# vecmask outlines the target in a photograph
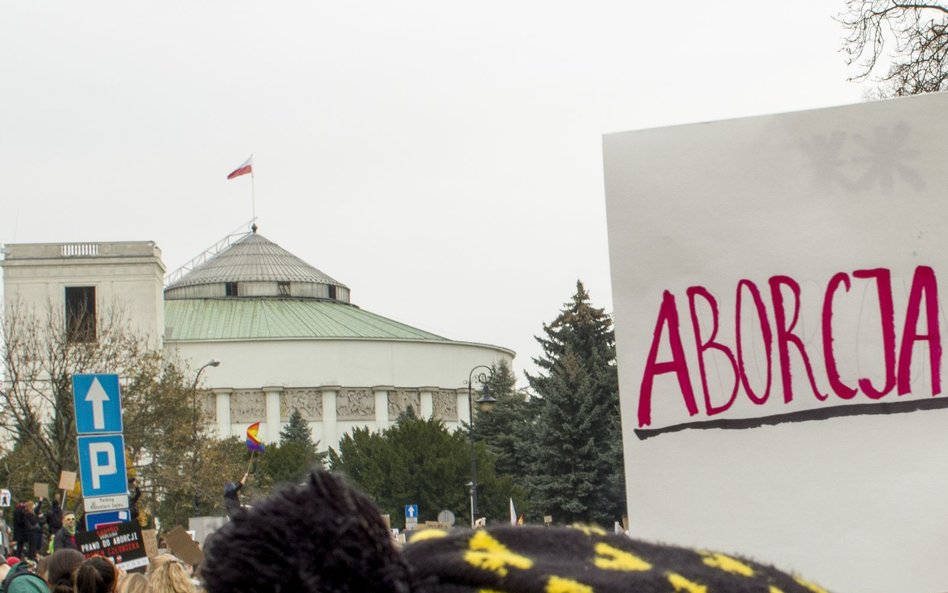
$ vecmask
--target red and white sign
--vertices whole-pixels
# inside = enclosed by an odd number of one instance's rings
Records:
[[[607,135],[604,139],[605,175],[630,528],[632,535],[744,554],[798,571],[834,592],[948,590],[948,572],[942,568],[948,521],[942,494],[948,490],[948,403],[943,372],[948,271],[948,96],[937,94],[828,109]]]

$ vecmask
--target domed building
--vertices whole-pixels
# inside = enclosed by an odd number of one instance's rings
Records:
[[[356,427],[385,428],[410,406],[421,416],[442,419],[450,428],[469,420],[467,379],[472,368],[512,360],[515,353],[503,347],[451,340],[364,310],[351,302],[349,288],[257,233],[255,229],[164,286],[165,269],[157,246],[152,242],[40,244],[6,244],[3,263],[5,301],[50,302],[67,310],[77,294],[101,310],[113,301],[124,302],[136,327],[157,336],[167,351],[179,354],[200,376],[200,383],[210,391],[202,403],[220,436],[242,435],[248,424],[261,421],[260,434],[266,442],[275,442],[293,410],[301,411],[321,449],[336,446],[341,436]]]

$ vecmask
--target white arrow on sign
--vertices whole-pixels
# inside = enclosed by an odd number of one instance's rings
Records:
[[[409,518],[413,518],[415,514],[415,507],[413,506],[408,506],[408,511],[407,513]]]
[[[105,421],[104,404],[110,399],[107,393],[96,377],[90,387],[84,400],[91,403],[93,411],[93,423],[94,429],[100,430],[105,428]]]

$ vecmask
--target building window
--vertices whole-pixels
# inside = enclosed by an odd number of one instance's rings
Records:
[[[96,338],[96,318],[95,287],[65,287],[65,309],[66,337],[68,342],[94,342]]]
[[[278,296],[290,296],[290,282],[280,281],[277,283],[278,291]]]
[[[337,296],[336,291],[336,286],[334,285],[329,285],[328,288],[329,298],[333,300],[336,300]]]
[[[226,282],[225,285],[225,295],[229,297],[234,297],[238,296],[238,282]]]

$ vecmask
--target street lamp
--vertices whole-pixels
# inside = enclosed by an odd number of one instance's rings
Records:
[[[473,529],[476,520],[477,512],[477,475],[474,430],[474,404],[478,404],[478,409],[488,413],[498,401],[489,394],[488,381],[493,378],[494,372],[492,368],[485,365],[478,365],[471,369],[469,374],[468,389],[470,428],[469,432],[471,453],[471,482],[469,483],[471,500],[471,520]],[[479,372],[476,378],[483,387],[482,397],[475,402],[473,398],[473,391],[472,386],[475,372],[482,368],[488,372]]]
[[[206,368],[211,367],[218,367],[221,363],[217,359],[212,359],[197,370],[192,386],[192,437],[193,441],[192,470],[192,480],[195,480],[194,485],[194,510],[195,516],[199,516],[199,505],[200,499],[196,479],[196,473],[198,457],[197,436],[197,389],[201,375]]]

